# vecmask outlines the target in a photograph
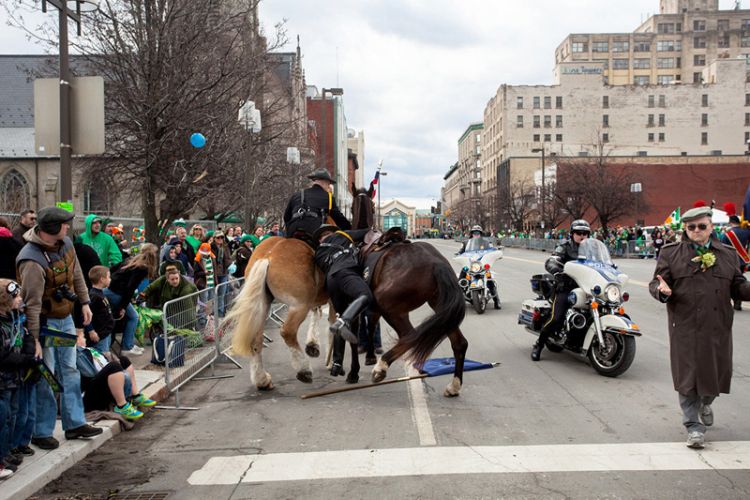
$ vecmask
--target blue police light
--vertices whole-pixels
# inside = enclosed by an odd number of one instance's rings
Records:
[[[577,302],[577,294],[576,296],[575,292],[570,292],[567,298],[569,305],[572,306]]]
[[[598,295],[600,294],[602,290],[600,286],[598,285],[597,285],[592,288],[592,291],[594,295]]]

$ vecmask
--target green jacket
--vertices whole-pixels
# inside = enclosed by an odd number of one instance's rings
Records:
[[[168,301],[194,293],[198,291],[197,287],[181,276],[179,285],[173,288],[167,281],[166,276],[161,276],[146,287],[143,293],[146,296],[149,307],[161,307]],[[197,305],[197,295],[191,303],[193,306]]]
[[[122,255],[116,242],[111,236],[102,231],[94,235],[91,230],[92,222],[98,217],[94,214],[90,214],[86,218],[85,222],[86,228],[84,233],[79,238],[82,243],[91,247],[95,250],[99,257],[102,266],[112,267],[122,262]]]

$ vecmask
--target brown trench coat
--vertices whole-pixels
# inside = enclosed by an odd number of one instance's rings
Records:
[[[682,394],[695,394],[702,396],[717,396],[721,393],[729,393],[732,373],[732,328],[734,312],[730,298],[740,297],[744,300],[750,300],[750,284],[740,272],[738,257],[734,249],[721,243],[712,235],[711,250],[716,255],[716,264],[702,273],[699,264],[691,261],[697,254],[689,240],[684,235],[682,241],[663,246],[649,289],[653,297],[667,304],[670,345],[671,370],[675,390]],[[656,275],[660,275],[672,290],[672,295],[666,299],[657,290],[659,284]]]

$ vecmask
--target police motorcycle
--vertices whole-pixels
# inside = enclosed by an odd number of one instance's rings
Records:
[[[499,294],[497,282],[491,268],[493,264],[503,256],[502,249],[495,247],[491,240],[483,237],[467,239],[465,251],[453,258],[462,265],[461,278],[459,282],[466,301],[471,304],[478,314],[483,314],[489,302],[497,298],[498,308],[499,310]]]
[[[622,304],[628,301],[630,295],[622,290],[629,278],[614,266],[607,248],[602,242],[593,238],[589,238],[580,243],[578,259],[565,263],[563,274],[575,281],[578,286],[569,293],[567,300],[571,306],[567,312],[563,328],[549,337],[546,346],[551,352],[570,351],[582,359],[587,358],[594,369],[602,376],[616,377],[625,372],[633,362],[636,350],[635,338],[642,335],[639,327],[625,314]],[[552,311],[551,299],[555,290],[555,278],[549,274],[532,276],[531,283],[532,291],[538,294],[536,298],[523,301],[518,321],[529,332],[538,336],[544,324],[550,319]]]

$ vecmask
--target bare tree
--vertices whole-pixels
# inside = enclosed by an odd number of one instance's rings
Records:
[[[506,221],[516,230],[522,231],[529,216],[534,211],[535,187],[533,182],[526,178],[522,178],[500,189],[499,205]]]

